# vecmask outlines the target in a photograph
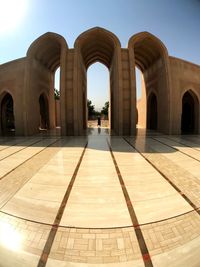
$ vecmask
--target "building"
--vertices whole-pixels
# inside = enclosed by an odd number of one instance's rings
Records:
[[[56,68],[60,67],[60,109],[56,114],[60,114],[61,130],[61,135],[82,135],[87,127],[87,70],[90,65],[98,61],[102,63],[109,69],[110,77],[110,127],[116,135],[135,135],[137,122],[142,126],[167,134],[200,133],[200,116],[199,112],[200,90],[200,66],[168,55],[167,48],[158,38],[147,32],[142,32],[134,35],[129,39],[127,48],[122,48],[119,40],[113,33],[99,27],[95,27],[81,34],[76,40],[73,48],[69,48],[65,39],[58,34],[49,32],[36,39],[30,46],[25,57],[0,65],[0,124],[1,135],[14,130],[16,135],[32,135],[38,132],[40,128],[55,128],[56,124],[54,90],[54,81]],[[143,82],[142,99],[136,104],[136,79],[135,70],[136,66],[143,72]]]

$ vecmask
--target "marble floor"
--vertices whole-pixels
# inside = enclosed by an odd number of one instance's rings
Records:
[[[156,133],[145,133],[141,131],[134,137],[119,137],[109,135],[108,130],[102,127],[90,129],[88,135],[79,137],[62,137],[55,135],[40,135],[32,137],[0,137],[0,267],[53,267],[57,266],[66,267],[143,267],[200,267],[199,253],[200,249],[200,136],[196,135],[178,136],[168,136]]]

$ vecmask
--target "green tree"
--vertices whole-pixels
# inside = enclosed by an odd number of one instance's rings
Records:
[[[101,115],[102,114],[106,116],[108,116],[109,105],[109,101],[105,102],[104,106],[101,111]]]
[[[91,100],[87,100],[88,115],[89,117],[95,115],[95,107],[96,106],[92,105],[92,101]]]
[[[54,91],[54,98],[57,100],[61,99],[60,98],[60,91],[55,88]]]

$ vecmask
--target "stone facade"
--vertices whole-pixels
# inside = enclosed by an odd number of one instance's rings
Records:
[[[109,70],[110,74],[110,129],[117,135],[135,135],[137,121],[142,126],[167,134],[178,134],[187,132],[200,133],[200,116],[199,112],[200,90],[200,66],[168,55],[167,47],[157,38],[148,32],[143,32],[133,35],[129,40],[127,48],[122,48],[119,39],[112,33],[97,26],[81,34],[76,40],[73,48],[69,48],[64,38],[58,34],[49,32],[41,36],[32,43],[27,52],[26,57],[0,65],[0,106],[1,110],[0,117],[0,134],[5,134],[7,128],[15,128],[15,135],[31,135],[39,132],[39,127],[51,129],[55,127],[58,120],[61,127],[61,135],[83,135],[87,127],[87,70],[89,66],[97,61],[104,64]],[[136,103],[136,79],[135,70],[136,66],[143,72],[143,82],[142,99]],[[54,100],[54,73],[60,66],[60,111]],[[55,114],[60,114],[58,119]]]

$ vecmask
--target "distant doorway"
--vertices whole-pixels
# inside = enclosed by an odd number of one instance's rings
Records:
[[[190,134],[194,133],[198,131],[198,101],[197,97],[192,93],[193,92],[187,91],[184,95],[182,99],[182,107],[181,126],[181,130],[182,134]]]
[[[40,114],[40,127],[38,128],[43,129],[49,129],[49,108],[48,101],[47,97],[43,94],[41,94],[39,98]]]
[[[87,88],[85,92],[83,92],[83,129],[90,128],[95,128],[100,126],[104,128],[109,128],[110,125],[109,120],[109,111],[110,95],[109,91],[111,91],[110,85],[109,72],[108,68],[103,64],[99,62],[95,62],[95,63],[90,65],[87,71]],[[87,102],[86,101],[87,98]]]
[[[1,104],[1,129],[3,134],[15,133],[15,122],[14,115],[13,100],[12,96],[8,93],[3,97]]]
[[[158,122],[157,113],[157,99],[155,94],[153,93],[151,93],[148,98],[147,107],[147,128],[151,130],[157,130],[157,120]]]

